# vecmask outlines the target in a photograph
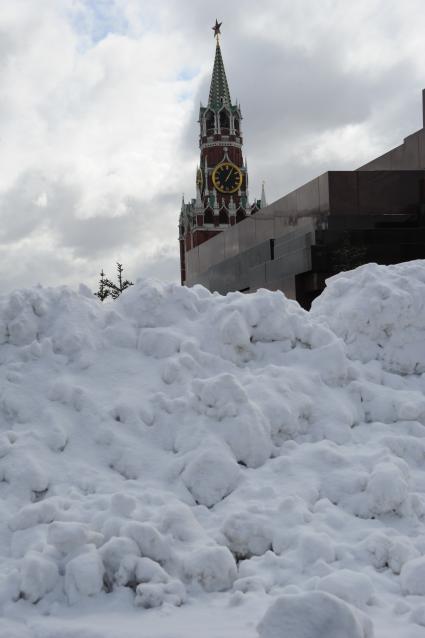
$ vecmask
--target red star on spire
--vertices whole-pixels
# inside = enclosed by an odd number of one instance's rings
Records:
[[[212,29],[214,32],[214,37],[216,37],[221,34],[220,27],[221,29],[222,22],[218,23],[218,21],[216,18],[215,24],[212,28]]]

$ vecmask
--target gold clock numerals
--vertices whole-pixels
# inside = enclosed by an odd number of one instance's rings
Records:
[[[242,173],[236,165],[227,161],[217,165],[214,170],[212,176],[214,187],[219,191],[223,193],[233,193],[240,189],[243,178]]]

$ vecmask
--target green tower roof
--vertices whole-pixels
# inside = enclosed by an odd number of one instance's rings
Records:
[[[219,42],[217,38],[215,58],[209,95],[208,106],[216,111],[224,105],[231,109],[231,102],[229,89],[228,85],[223,61]]]

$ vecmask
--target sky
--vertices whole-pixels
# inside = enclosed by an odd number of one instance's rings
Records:
[[[421,91],[425,86],[425,40],[423,33],[425,10],[424,0],[320,0],[214,0],[0,0],[0,290],[37,285],[86,284],[95,291],[101,268],[112,278],[117,260],[123,263],[129,279],[150,276],[171,281],[179,279],[177,228],[182,192],[188,200],[195,195],[195,170],[199,158],[197,121],[200,102],[207,102],[215,45],[211,28],[216,18],[223,22],[221,44],[232,100],[240,101],[243,117],[244,151],[248,161],[251,199],[259,197],[264,179],[269,203],[326,170],[352,170],[403,141],[404,137],[422,127]]]

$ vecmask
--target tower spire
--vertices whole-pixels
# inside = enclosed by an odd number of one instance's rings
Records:
[[[216,20],[216,25],[212,27],[216,41],[216,50],[213,70],[209,95],[208,106],[214,110],[218,110],[223,105],[230,107],[231,103],[230,94],[228,85],[223,61],[221,51],[219,39],[221,23]]]

